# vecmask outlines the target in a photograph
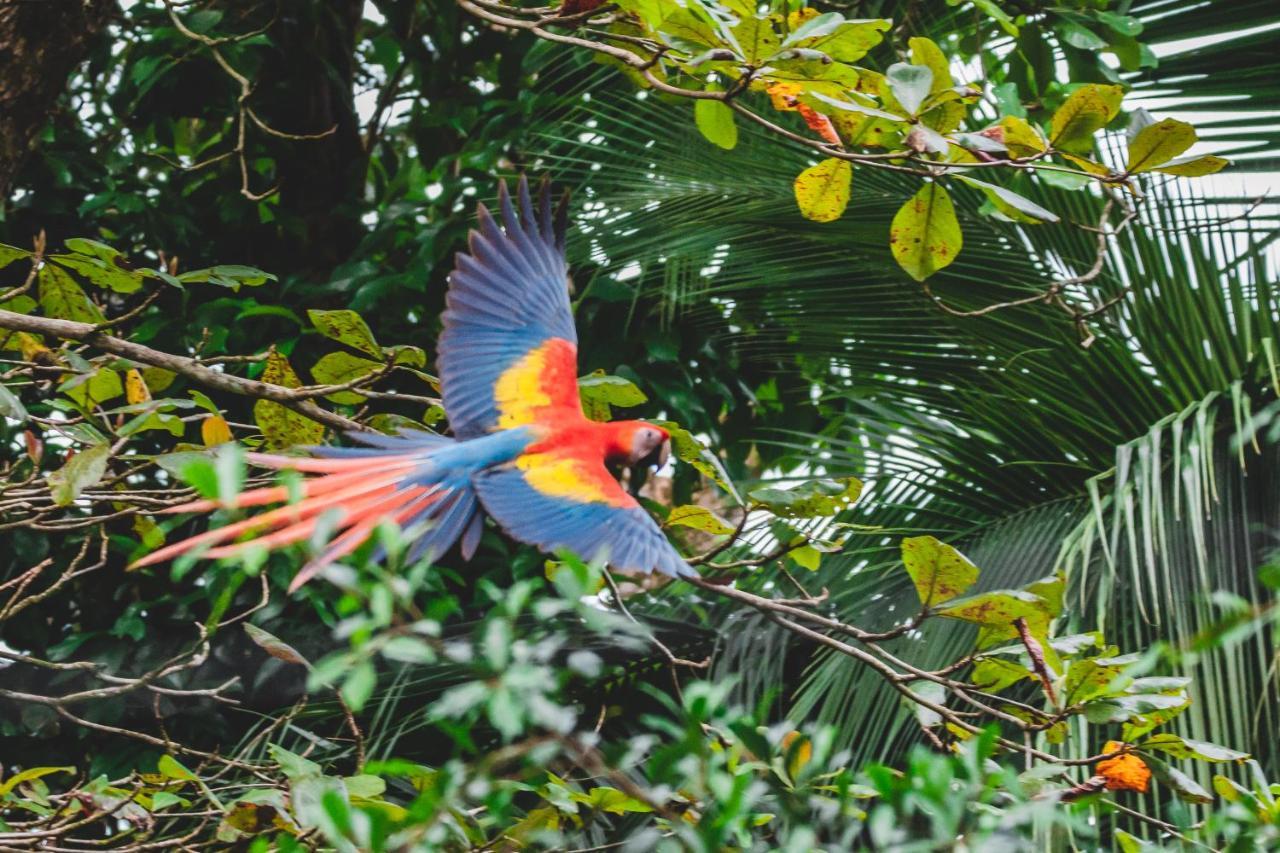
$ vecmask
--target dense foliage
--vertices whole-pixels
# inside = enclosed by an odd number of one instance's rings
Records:
[[[1223,177],[1275,168],[1276,12],[1269,4],[938,2],[567,1],[560,10],[478,0],[135,2],[67,41],[85,52],[46,112],[0,206],[0,843],[7,848],[487,849],[1146,849],[1187,844],[1249,851],[1277,843],[1280,617],[1280,347],[1275,204],[1222,193]],[[192,518],[162,512],[196,494],[226,499],[265,478],[244,464],[243,451],[343,441],[343,430],[446,429],[433,366],[446,277],[479,203],[515,173],[543,174],[572,192],[570,248],[584,409],[599,420],[621,411],[670,425],[678,460],[673,470],[623,472],[705,580],[662,584],[520,547],[490,528],[475,559],[406,563],[399,530],[384,524],[369,547],[292,596],[285,588],[315,542],[231,560],[126,568],[159,545],[238,517]]]

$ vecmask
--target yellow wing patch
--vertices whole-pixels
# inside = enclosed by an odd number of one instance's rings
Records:
[[[547,357],[546,346],[532,349],[513,365],[501,374],[494,386],[494,398],[500,414],[497,425],[500,429],[508,429],[532,423],[536,420],[535,413],[537,409],[549,405],[551,401],[543,386]]]
[[[602,477],[593,477],[591,472],[582,470],[581,460],[552,453],[533,453],[520,456],[515,461],[516,467],[523,471],[526,482],[536,490],[548,496],[571,499],[580,502],[602,502],[616,505],[625,494],[601,466]]]

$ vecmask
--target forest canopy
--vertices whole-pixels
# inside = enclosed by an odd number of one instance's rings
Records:
[[[1121,1],[568,0],[553,7],[511,0],[20,0],[0,6],[0,849],[333,850],[1256,850],[1280,844],[1280,351],[1276,201],[1280,18],[1272,3]],[[543,554],[490,521],[464,546],[421,560],[413,529],[373,516],[363,544],[293,589],[344,522],[321,514],[308,536],[270,539],[237,499],[268,486],[289,507],[313,481],[262,466],[265,456],[429,433],[462,438],[441,386],[440,339],[449,281],[479,214],[524,180],[565,201],[569,303],[576,329],[578,402],[591,422],[638,418],[669,435],[673,460],[656,467],[635,458],[611,471],[695,574],[630,573],[566,548]],[[222,529],[226,550],[147,562],[150,553]]]

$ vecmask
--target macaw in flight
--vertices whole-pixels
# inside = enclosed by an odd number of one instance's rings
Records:
[[[458,541],[467,560],[476,550],[486,513],[511,537],[550,552],[564,548],[590,561],[601,560],[622,571],[695,576],[643,507],[617,483],[605,462],[662,463],[670,447],[666,430],[643,421],[595,422],[583,416],[577,383],[576,334],[570,307],[564,243],[566,220],[564,204],[553,214],[549,190],[544,183],[536,212],[526,179],[519,180],[517,212],[504,182],[499,191],[502,228],[483,204],[478,207],[478,227],[469,233],[469,253],[459,253],[450,279],[437,354],[441,393],[453,438],[421,431],[393,436],[360,432],[351,436],[366,448],[311,447],[310,458],[251,453],[246,458],[257,465],[318,475],[302,481],[300,500],[159,549],[136,562],[135,567],[154,564],[207,545],[204,558],[229,557],[253,547],[275,548],[310,538],[323,517],[332,520],[336,536],[292,581],[291,592],[329,564],[351,553],[387,518],[415,537],[409,560],[436,559]],[[234,506],[252,507],[288,501],[287,486],[260,488],[239,495]],[[170,508],[169,512],[210,512],[223,504],[204,500]],[[248,541],[231,541],[250,531],[257,535]]]

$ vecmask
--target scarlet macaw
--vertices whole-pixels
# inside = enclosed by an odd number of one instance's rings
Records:
[[[153,564],[208,544],[204,557],[228,557],[255,546],[274,548],[309,538],[325,515],[334,519],[336,538],[293,579],[291,590],[358,547],[384,518],[417,535],[409,559],[436,558],[461,538],[461,553],[469,559],[477,546],[486,512],[512,537],[551,552],[563,547],[589,560],[606,560],[619,570],[685,576],[695,575],[651,518],[611,475],[605,461],[637,464],[667,454],[668,431],[643,421],[595,422],[583,416],[577,387],[576,334],[569,304],[564,205],[555,214],[545,185],[535,214],[526,179],[518,186],[519,215],[503,183],[498,196],[504,228],[480,204],[477,228],[469,233],[469,253],[459,253],[450,281],[437,353],[442,399],[454,438],[419,431],[401,435],[353,434],[364,448],[311,448],[311,458],[251,453],[248,460],[263,466],[320,475],[303,481],[301,500],[164,547],[138,561],[135,566]],[[256,489],[240,495],[234,505],[247,508],[288,500],[286,486]],[[198,501],[172,508],[170,512],[207,512],[222,505],[215,501]],[[223,544],[250,530],[260,534],[247,542]]]

